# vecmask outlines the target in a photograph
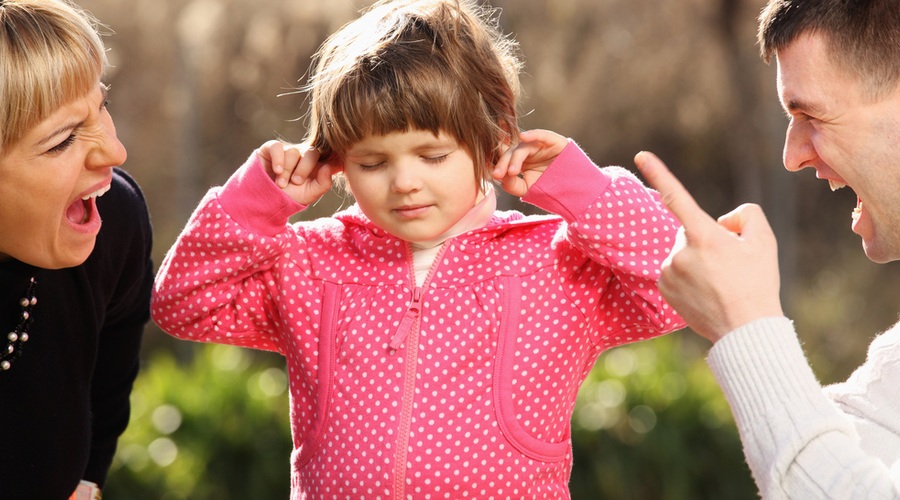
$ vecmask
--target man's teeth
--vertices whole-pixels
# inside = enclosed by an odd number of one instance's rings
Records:
[[[94,198],[99,197],[108,192],[111,187],[111,184],[110,184],[86,196],[82,197],[82,200],[86,201],[90,199],[90,198]]]
[[[830,187],[832,191],[835,191],[842,188],[847,186],[845,183],[838,181],[830,179],[828,181]]]

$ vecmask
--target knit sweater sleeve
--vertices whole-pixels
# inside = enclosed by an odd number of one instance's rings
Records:
[[[900,498],[900,449],[886,450],[881,459],[873,455],[873,449],[864,450],[853,418],[828,398],[813,373],[804,355],[791,322],[785,318],[764,318],[739,328],[718,341],[711,350],[708,361],[730,405],[743,442],[746,458],[763,497],[769,499],[840,498]],[[863,420],[881,419],[894,429],[882,427],[887,443],[897,444],[897,408],[900,391],[886,386],[900,380],[900,350],[894,345],[889,353],[873,354],[859,370],[880,373],[876,378],[855,375],[831,396],[845,395],[869,401],[874,413],[857,415]]]
[[[85,264],[95,282],[95,295],[102,295],[105,308],[97,346],[97,354],[90,390],[92,424],[90,457],[83,478],[103,486],[116,449],[118,439],[129,423],[131,389],[139,369],[142,335],[145,325],[150,318],[149,309],[150,291],[154,274],[151,256],[152,233],[148,210],[139,186],[130,176],[116,168],[113,187],[97,204],[102,204],[104,232],[98,239],[90,262]]]
[[[615,344],[641,339],[682,328],[685,323],[662,298],[657,287],[661,264],[671,250],[679,225],[662,203],[658,193],[646,187],[631,172],[619,167],[598,168],[576,144],[572,141],[529,190],[523,200],[562,217],[567,223],[564,244],[596,264],[594,282],[589,286],[580,286],[572,290],[600,288],[605,291],[593,309],[599,321],[611,325],[601,340]],[[585,270],[576,265],[582,278]]]
[[[286,196],[266,174],[254,152],[244,165],[221,187],[211,189],[203,199],[161,264],[155,280],[151,304],[152,318],[163,330],[176,337],[189,340],[231,344],[280,352],[278,316],[273,298],[277,294],[278,266],[297,237],[288,223],[289,216],[306,208]]]

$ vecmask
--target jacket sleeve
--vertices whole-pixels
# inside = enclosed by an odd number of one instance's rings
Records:
[[[130,177],[120,171],[119,176],[124,182],[115,186],[124,188],[106,196],[117,196],[121,202],[108,208],[103,223],[114,225],[115,248],[111,255],[121,255],[120,259],[106,258],[98,262],[102,267],[102,279],[110,281],[110,297],[103,315],[103,322],[99,334],[98,351],[91,386],[92,440],[91,451],[84,478],[102,487],[115,452],[118,439],[128,425],[130,414],[130,393],[139,368],[141,340],[145,325],[150,318],[149,305],[153,276],[153,264],[151,259],[152,233],[147,207],[139,187]]]
[[[266,174],[254,152],[245,164],[220,188],[212,188],[203,199],[160,266],[154,285],[151,306],[152,318],[164,331],[176,337],[188,340],[230,344],[280,352],[278,316],[273,298],[277,295],[278,265],[295,247],[296,235],[288,223],[289,217],[305,208],[285,195]]]
[[[824,390],[815,377],[802,350],[791,321],[786,318],[765,318],[753,322],[730,333],[715,344],[710,352],[708,362],[730,405],[743,442],[746,458],[762,496],[767,499],[856,498],[900,498],[900,427],[897,417],[900,406],[900,394],[895,385],[900,376],[900,327],[895,327],[892,341],[873,342],[867,360],[847,382]],[[860,431],[873,424],[881,435],[868,441],[869,451],[863,451]],[[880,448],[882,457],[877,457],[871,450]]]
[[[617,344],[643,339],[682,328],[685,322],[663,300],[656,285],[662,262],[668,255],[674,243],[679,224],[661,202],[658,193],[644,186],[633,174],[619,167],[598,168],[573,141],[567,147],[529,190],[523,200],[562,217],[567,224],[562,248],[571,248],[575,255],[567,257],[575,262],[580,257],[586,263],[569,265],[576,286],[571,287],[573,294],[600,292],[600,296],[572,297],[592,306],[585,308],[587,314],[593,316],[595,323],[603,323],[597,342]]]

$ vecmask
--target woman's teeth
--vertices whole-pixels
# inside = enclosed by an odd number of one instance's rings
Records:
[[[82,197],[82,201],[83,200],[87,201],[88,199],[93,198],[99,197],[108,192],[111,187],[111,184],[109,184],[104,187],[86,196]]]

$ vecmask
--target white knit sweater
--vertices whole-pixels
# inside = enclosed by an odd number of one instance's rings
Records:
[[[717,342],[711,350],[708,361],[730,405],[743,441],[746,457],[763,499],[900,499],[900,323],[875,339],[870,346],[866,362],[856,370],[846,382],[823,388],[816,379],[804,355],[791,321],[786,318],[765,318],[741,327]]]

